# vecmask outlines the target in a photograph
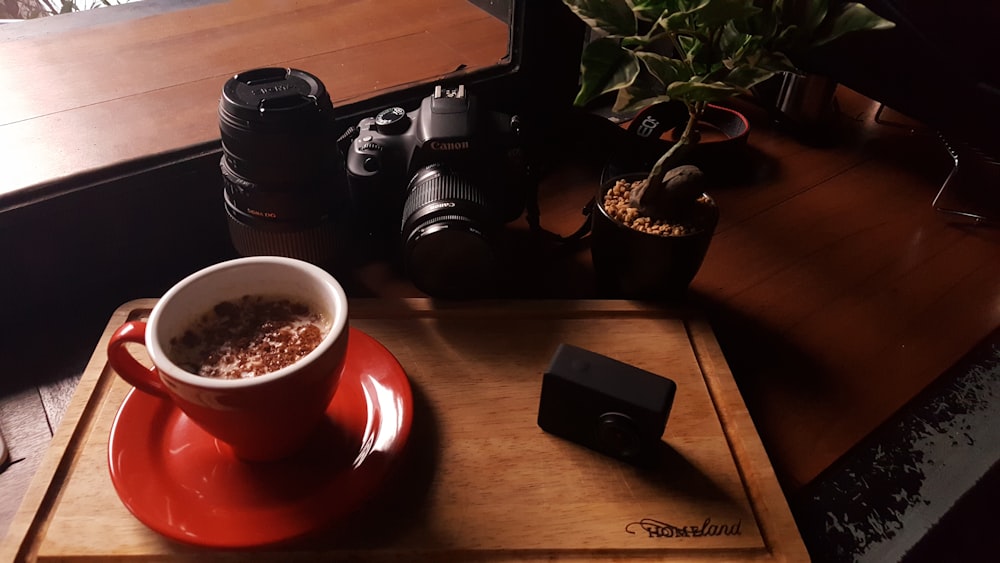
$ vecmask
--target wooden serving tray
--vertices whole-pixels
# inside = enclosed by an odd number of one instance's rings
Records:
[[[663,309],[621,301],[529,301],[445,304],[418,299],[351,301],[351,324],[382,342],[397,357],[410,378],[414,394],[414,425],[407,453],[386,489],[350,520],[309,540],[251,553],[258,559],[489,561],[659,559],[699,561],[716,560],[808,561],[808,556],[760,440],[708,323],[695,312]],[[206,549],[175,543],[146,528],[122,505],[112,486],[107,465],[107,443],[112,420],[130,387],[107,366],[105,348],[111,332],[127,319],[146,316],[156,300],[138,300],[115,311],[1,549],[0,560],[247,559],[249,553]],[[673,379],[679,388],[663,440],[667,446],[664,464],[654,469],[637,469],[546,433],[536,425],[542,375],[559,343],[574,344]]]

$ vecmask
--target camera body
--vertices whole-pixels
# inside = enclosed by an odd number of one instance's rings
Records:
[[[464,293],[484,294],[500,272],[494,235],[498,228],[522,215],[527,195],[534,184],[520,137],[518,117],[478,108],[476,98],[467,94],[464,86],[445,88],[440,85],[411,112],[392,106],[360,121],[344,151],[348,191],[358,229],[377,239],[396,236],[402,244],[402,262],[409,278],[419,288],[433,295],[460,296]]]
[[[267,254],[288,256],[330,267],[342,259],[347,248],[363,248],[367,254],[397,256],[409,279],[422,291],[436,297],[484,297],[496,292],[509,268],[501,264],[500,226],[519,217],[535,184],[522,146],[519,117],[481,109],[463,86],[448,88],[439,85],[412,111],[390,106],[348,128],[337,118],[329,95],[320,78],[302,70],[285,68],[257,68],[236,74],[225,83],[219,105],[219,124],[223,150],[220,166],[223,178],[225,209],[235,250],[243,256]]]
[[[385,108],[374,116],[362,119],[357,127],[358,131],[345,156],[349,192],[355,206],[363,215],[380,223],[391,223],[399,231],[398,221],[408,190],[422,168],[437,165],[481,188],[494,217],[503,222],[514,220],[522,213],[529,182],[529,172],[519,137],[518,118],[498,112],[480,110],[476,98],[467,94],[464,86],[445,88],[439,85],[432,94],[422,100],[419,108],[409,113],[400,107]]]
[[[615,458],[639,465],[654,461],[676,392],[676,384],[671,380],[597,353],[566,344],[560,344],[543,378],[537,423],[543,430]]]

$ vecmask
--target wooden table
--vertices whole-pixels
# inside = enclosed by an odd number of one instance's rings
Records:
[[[608,561],[638,556],[699,561],[719,560],[804,561],[809,560],[779,485],[709,325],[696,311],[653,307],[612,301],[547,301],[441,305],[425,300],[356,300],[351,302],[350,324],[378,340],[397,357],[416,394],[409,460],[393,474],[388,493],[312,540],[252,553],[266,560],[286,561],[289,557],[355,560],[454,560],[529,561],[556,559]],[[3,560],[54,560],[84,556],[105,561],[149,558],[242,559],[249,553],[193,548],[164,538],[142,525],[119,501],[107,471],[108,438],[116,412],[130,387],[108,367],[104,350],[111,333],[127,319],[145,317],[155,300],[126,303],[111,319],[0,552]],[[543,432],[536,424],[542,375],[559,343],[567,343],[615,358],[676,381],[678,390],[656,464],[636,468]]]
[[[934,211],[930,205],[951,164],[934,133],[889,111],[876,123],[877,103],[841,88],[837,124],[824,145],[802,143],[758,112],[750,112],[753,165],[744,181],[712,190],[722,212],[719,229],[692,289],[692,301],[709,318],[783,488],[790,494],[811,481],[1000,325],[1000,237],[995,229],[977,228]],[[365,28],[345,28],[316,2],[283,3],[235,1],[200,7],[215,20],[165,14],[135,27],[112,23],[93,32],[67,30],[65,49],[56,39],[42,37],[0,45],[0,79],[23,86],[7,92],[0,108],[0,156],[3,160],[0,195],[27,189],[142,155],[167,151],[216,138],[214,114],[220,85],[236,67],[258,66],[260,62],[301,66],[341,81],[336,59],[345,53],[323,49],[333,28],[360,37]],[[0,476],[5,493],[13,480],[30,478],[111,310],[126,299],[90,304],[87,294],[66,296],[81,281],[78,273],[46,279],[46,285],[16,293],[18,300],[40,310],[72,310],[80,325],[55,335],[59,354],[39,338],[25,337],[9,343],[5,358],[35,355],[43,359],[4,364],[3,381],[11,386],[0,401],[0,416],[14,454],[29,458]],[[42,272],[66,263],[88,274],[87,263],[103,274],[132,263],[146,248],[114,238],[115,230],[148,219],[144,202],[164,203],[159,192],[146,185],[139,193],[114,191],[106,197],[135,203],[129,214],[102,214],[110,200],[96,196],[86,204],[67,203],[56,215],[25,222],[55,236],[26,244],[19,234],[4,240],[3,251],[25,257]],[[554,249],[537,245],[520,265],[518,294],[524,297],[593,298],[587,246]],[[554,169],[540,186],[543,223],[551,229],[566,234],[580,225],[580,208],[593,189],[595,167],[586,165]],[[302,33],[271,48],[250,46],[251,57],[243,58],[247,32],[273,33],[276,28],[244,11],[227,12],[226,6],[261,9],[272,6],[303,6],[309,18],[278,19]],[[357,272],[356,296],[415,296],[419,294],[388,265],[373,262]],[[116,72],[102,78],[96,55],[72,61],[65,53],[108,53],[104,45],[115,45]],[[418,67],[430,75],[453,67],[433,67],[423,58],[403,49],[408,62],[392,68],[403,75]],[[138,267],[121,282],[132,290],[170,285],[166,275],[147,281]],[[345,73],[344,99],[365,95],[380,85]],[[346,11],[387,4],[383,2],[344,2]],[[445,12],[412,15],[442,23]],[[23,422],[24,433],[12,440],[12,421]],[[367,63],[361,71],[378,74],[388,67]],[[183,237],[185,247],[196,251],[202,240]],[[0,215],[0,234],[9,225],[7,213]],[[404,29],[412,19],[389,18]],[[25,273],[0,271],[6,280]],[[446,65],[470,60],[455,56]],[[351,55],[370,52],[358,46]]]
[[[105,269],[94,256],[115,245],[94,239],[108,206],[61,202],[86,192],[87,175],[140,159],[219,140],[217,106],[223,83],[237,71],[271,65],[302,68],[320,76],[338,107],[410,84],[463,74],[496,64],[507,56],[509,30],[506,22],[466,0],[393,0],[276,2],[256,0],[142,2],[38,21],[0,25],[0,157],[0,259],[0,286],[8,296],[38,311],[52,305],[51,294],[34,281],[22,287],[19,281],[34,276],[62,285],[66,279],[89,278],[94,269]],[[110,310],[129,298],[159,293],[146,292],[101,302],[92,286],[74,303],[72,322],[58,335],[60,354],[35,362],[40,344],[32,338],[1,343],[0,424],[17,462],[0,476],[0,530],[2,534],[65,409],[93,343]],[[133,197],[148,204],[151,195],[132,192],[100,195],[116,202]],[[116,270],[130,252],[111,251]],[[36,207],[44,209],[40,217],[19,218]],[[81,248],[69,250],[64,244],[83,241]],[[94,221],[81,225],[74,222],[85,215]]]
[[[418,2],[403,0],[309,0],[290,3],[258,0],[226,0],[131,19],[91,22],[85,27],[71,27],[2,42],[0,49],[0,84],[7,85],[0,107],[0,146],[3,156],[0,195],[146,156],[219,139],[216,110],[223,82],[239,71],[266,66],[289,66],[309,71],[323,80],[337,106],[411,83],[431,81],[460,70],[467,72],[497,64],[507,55],[508,25],[466,0],[433,0]],[[18,23],[2,30],[17,38]]]

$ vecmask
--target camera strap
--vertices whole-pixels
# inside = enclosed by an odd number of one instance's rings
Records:
[[[581,213],[585,218],[580,227],[570,235],[564,236],[547,230],[541,226],[537,195],[537,188],[534,188],[528,198],[526,209],[526,219],[533,234],[561,244],[566,244],[576,242],[581,240],[591,231],[591,216],[593,212],[595,201],[592,199],[587,202],[585,206],[581,209]]]
[[[607,144],[612,147],[605,156],[608,160],[603,167],[600,179],[602,184],[612,177],[622,173],[620,160],[613,155],[614,151],[625,152],[632,156],[638,153],[660,155],[674,143],[660,138],[668,131],[684,124],[687,114],[685,107],[678,102],[664,102],[648,106],[628,119],[616,118],[595,114],[589,114],[584,125],[584,137],[605,137],[600,139],[586,138],[587,143],[599,145]],[[594,211],[595,199],[590,199],[581,210],[584,220],[578,229],[569,235],[562,235],[546,230],[541,225],[536,186],[527,197],[526,219],[532,232],[549,240],[563,244],[573,243],[581,240],[589,234],[591,229],[591,217]],[[596,120],[600,120],[600,126],[595,125]],[[634,150],[640,146],[642,150]]]

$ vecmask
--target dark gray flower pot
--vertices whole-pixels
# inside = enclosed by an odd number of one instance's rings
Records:
[[[713,200],[709,198],[711,205],[705,206],[705,228],[695,233],[678,236],[663,236],[637,231],[610,217],[603,207],[603,196],[618,178],[641,179],[646,175],[631,174],[611,179],[601,185],[592,218],[591,250],[598,291],[601,297],[612,298],[654,300],[674,300],[682,298],[701,266],[718,223],[719,211]]]

